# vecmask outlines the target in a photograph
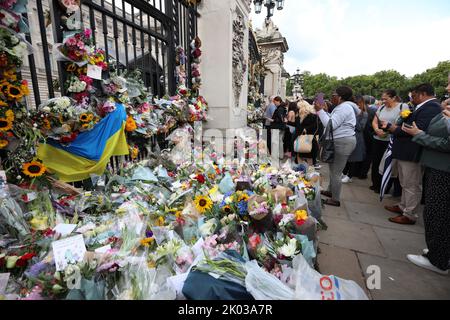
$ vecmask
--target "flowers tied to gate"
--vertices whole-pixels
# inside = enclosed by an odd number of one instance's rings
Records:
[[[69,59],[74,62],[88,62],[89,54],[91,50],[91,46],[93,46],[92,37],[92,30],[87,28],[80,32],[79,32],[72,36],[66,39],[62,46],[59,47],[60,52]]]

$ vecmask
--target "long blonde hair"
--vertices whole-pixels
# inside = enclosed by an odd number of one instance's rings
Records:
[[[299,115],[302,122],[309,114],[313,114],[315,111],[313,106],[306,101],[303,100],[297,103],[299,104],[297,104]]]

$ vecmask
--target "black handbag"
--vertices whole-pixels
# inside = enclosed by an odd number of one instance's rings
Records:
[[[332,163],[334,160],[335,148],[334,144],[334,140],[333,129],[332,121],[330,118],[329,124],[327,128],[328,132],[323,135],[320,140],[320,146],[321,148],[319,157],[321,162],[328,163]]]

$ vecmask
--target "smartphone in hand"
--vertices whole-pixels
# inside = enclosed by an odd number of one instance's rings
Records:
[[[316,98],[315,101],[318,105],[323,105],[325,103],[324,99],[325,95],[324,93],[319,93]]]
[[[409,129],[412,129],[414,127],[406,123],[402,124],[405,125],[403,126]]]

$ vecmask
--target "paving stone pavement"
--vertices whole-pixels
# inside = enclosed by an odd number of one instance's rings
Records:
[[[321,273],[328,275],[335,275],[348,280],[352,280],[359,284],[368,294],[369,299],[380,300],[434,299],[443,300],[450,300],[450,275],[444,276],[416,266],[407,260],[406,254],[420,254],[426,246],[423,227],[422,208],[419,210],[420,214],[419,223],[413,226],[408,226],[393,224],[387,220],[394,215],[385,210],[383,206],[395,204],[395,199],[389,198],[380,203],[379,196],[369,189],[371,181],[369,176],[368,180],[355,179],[352,183],[343,186],[342,199],[342,204],[340,208],[326,206],[323,210],[323,220],[327,225],[329,229],[319,231],[319,243],[318,266]],[[367,271],[370,266],[379,266],[381,274],[381,289],[368,290],[366,282],[371,275]],[[321,173],[323,178],[322,186],[327,188],[328,165],[322,165]]]

